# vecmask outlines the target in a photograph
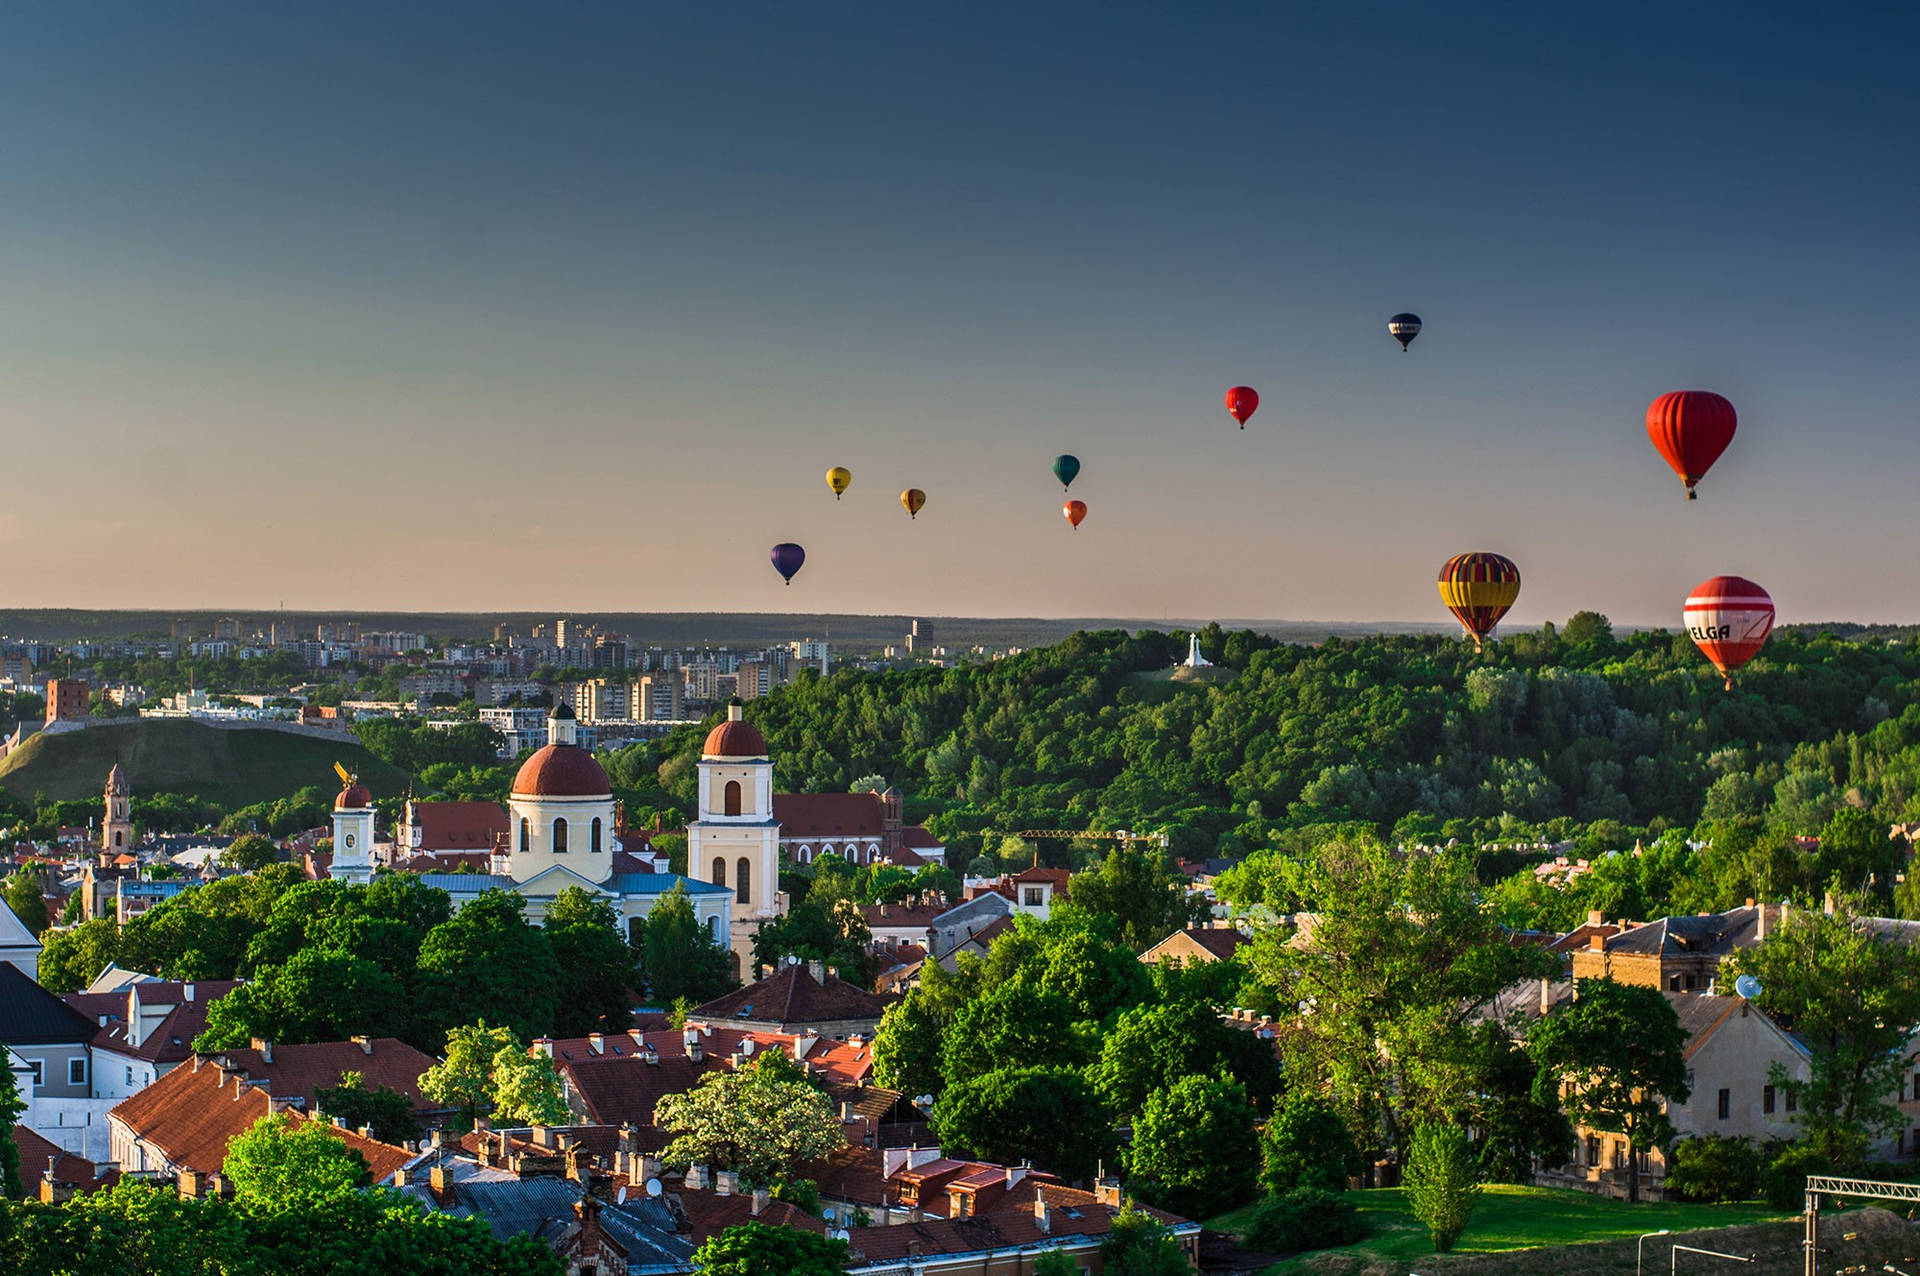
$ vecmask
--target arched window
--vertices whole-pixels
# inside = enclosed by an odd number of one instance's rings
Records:
[[[869,845],[867,850],[866,861],[869,865],[877,862],[879,858],[879,851],[877,845]]]
[[[114,835],[114,844],[116,848],[124,846],[124,830],[116,829]]]
[[[528,819],[523,817],[520,822],[519,831],[519,851],[524,852],[530,851],[530,824]]]
[[[741,786],[738,780],[729,780],[724,787],[723,812],[725,816],[739,816],[742,812],[742,801]]]
[[[718,943],[720,939],[720,920],[717,915],[709,917],[708,922],[708,927],[710,934],[714,942]]]
[[[736,897],[739,904],[748,906],[751,902],[751,864],[748,858],[742,857],[737,860],[736,883]]]
[[[592,821],[590,829],[590,852],[597,853],[601,851],[603,846],[603,823],[601,818],[595,817]]]
[[[813,857],[813,853],[810,846],[803,844],[798,849],[797,858],[800,863],[807,864],[811,864]]]
[[[552,853],[558,854],[567,853],[568,849],[568,828],[567,821],[563,818],[556,818],[552,827]]]
[[[819,851],[822,856],[828,856],[834,854],[834,847],[830,844],[823,844]]]
[[[721,886],[726,885],[726,866],[724,858],[716,856],[712,863],[712,875],[711,880],[713,884]]]

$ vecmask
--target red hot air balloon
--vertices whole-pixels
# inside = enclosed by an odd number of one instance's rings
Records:
[[[1748,663],[1764,646],[1775,619],[1775,607],[1768,593],[1758,584],[1737,576],[1716,576],[1697,586],[1685,600],[1684,616],[1688,634],[1724,678],[1726,687],[1731,689],[1731,673]]]
[[[1088,513],[1086,503],[1077,499],[1066,502],[1063,507],[1063,515],[1075,530]]]
[[[1480,551],[1460,554],[1449,559],[1440,570],[1437,584],[1443,601],[1475,643],[1477,652],[1481,651],[1486,638],[1516,600],[1520,587],[1520,573],[1512,561],[1496,553]]]
[[[1250,386],[1236,386],[1226,392],[1224,399],[1228,412],[1239,424],[1243,430],[1245,423],[1256,410],[1259,403],[1259,394]]]
[[[1648,409],[1646,421],[1648,434],[1655,447],[1683,482],[1689,500],[1696,499],[1695,486],[1733,440],[1738,418],[1730,401],[1710,391],[1688,390],[1668,393],[1655,400]]]

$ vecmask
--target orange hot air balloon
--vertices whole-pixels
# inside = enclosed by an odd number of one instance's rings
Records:
[[[1647,410],[1646,427],[1651,441],[1684,484],[1688,500],[1696,499],[1695,486],[1734,439],[1738,417],[1730,401],[1710,391],[1688,390],[1668,393],[1655,400]]]
[[[1065,503],[1063,507],[1063,515],[1075,530],[1087,515],[1087,505],[1083,501],[1075,499]]]
[[[1459,621],[1480,652],[1487,636],[1516,600],[1520,587],[1520,574],[1512,561],[1498,554],[1487,552],[1469,552],[1450,558],[1439,571],[1438,587],[1443,602]]]
[[[1251,386],[1235,386],[1227,391],[1224,397],[1228,412],[1239,424],[1243,430],[1245,423],[1256,410],[1259,403],[1259,395]]]
[[[926,499],[924,492],[919,489],[909,488],[902,492],[900,499],[903,506],[909,513],[911,518],[915,518],[920,509],[924,506]]]

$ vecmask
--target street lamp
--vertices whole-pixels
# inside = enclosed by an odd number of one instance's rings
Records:
[[[1643,1270],[1643,1261],[1644,1241],[1652,1237],[1668,1235],[1671,1229],[1661,1229],[1657,1231],[1644,1234],[1639,1237],[1636,1247],[1636,1276],[1640,1276]]]

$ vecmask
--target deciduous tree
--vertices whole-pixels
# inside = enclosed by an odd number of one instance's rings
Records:
[[[768,1185],[791,1176],[798,1164],[822,1158],[845,1143],[845,1135],[825,1095],[809,1082],[793,1075],[791,1061],[768,1054],[744,1069],[710,1072],[690,1091],[661,1097],[655,1111],[655,1125],[674,1136],[663,1155],[667,1163],[683,1166],[694,1164],[738,1171],[751,1182]]]
[[[1080,1072],[1069,1067],[1003,1067],[948,1084],[933,1107],[932,1126],[943,1147],[965,1150],[982,1159],[1013,1165],[1026,1158],[1069,1179],[1090,1177],[1112,1146],[1107,1113]]]
[[[234,1186],[235,1200],[255,1209],[278,1209],[337,1196],[370,1183],[370,1170],[364,1157],[335,1136],[331,1126],[283,1112],[263,1117],[228,1143],[221,1169]]]
[[[1189,1218],[1208,1218],[1244,1204],[1254,1196],[1259,1167],[1259,1151],[1254,1112],[1238,1082],[1193,1074],[1151,1094],[1133,1125],[1133,1142],[1129,1153],[1130,1183],[1142,1200]]]
[[[697,1276],[840,1276],[847,1262],[848,1242],[794,1228],[751,1222],[730,1227],[712,1236],[692,1257]]]

